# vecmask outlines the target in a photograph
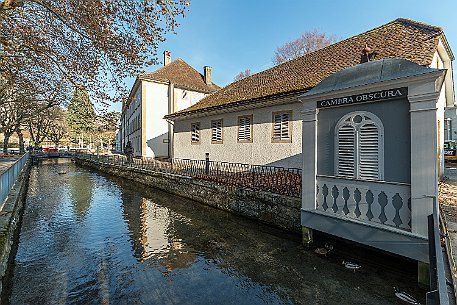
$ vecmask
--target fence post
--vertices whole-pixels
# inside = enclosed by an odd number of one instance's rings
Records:
[[[210,160],[209,159],[209,153],[205,153],[205,174],[208,175],[209,175]]]

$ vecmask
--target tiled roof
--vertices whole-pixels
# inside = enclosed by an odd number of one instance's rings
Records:
[[[176,86],[180,86],[191,89],[195,89],[199,91],[209,92],[213,92],[221,88],[215,84],[207,85],[204,80],[204,76],[197,71],[180,58],[178,58],[165,66],[153,72],[147,73],[140,75],[139,79],[149,79],[167,82],[172,82]]]
[[[315,86],[326,77],[338,71],[360,63],[362,51],[367,44],[376,54],[376,59],[387,58],[401,58],[410,60],[420,65],[430,65],[437,47],[439,38],[443,36],[443,29],[407,19],[400,18],[381,26],[339,42],[319,50],[261,72],[231,84],[208,96],[192,106],[167,117],[178,117],[187,113],[198,112],[236,104],[241,102],[245,103],[251,101],[255,103],[256,99],[295,91],[306,91]]]

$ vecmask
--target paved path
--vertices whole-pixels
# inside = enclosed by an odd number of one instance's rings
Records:
[[[0,174],[7,170],[12,164],[18,160],[21,156],[17,155],[19,156],[4,157],[0,157]]]

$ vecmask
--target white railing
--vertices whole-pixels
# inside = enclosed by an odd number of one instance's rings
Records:
[[[26,153],[12,165],[4,172],[0,176],[0,210],[2,209],[9,192],[13,186],[18,176],[21,172],[29,157],[29,153]]]
[[[410,185],[402,183],[397,183],[359,180],[325,176],[317,176],[317,180],[316,209],[328,213],[351,219],[361,220],[360,221],[380,224],[405,230],[411,232],[411,196]]]

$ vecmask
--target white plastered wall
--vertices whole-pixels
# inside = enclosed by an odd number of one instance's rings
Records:
[[[168,140],[168,123],[162,118],[169,113],[168,112],[169,107],[168,102],[168,84],[164,84],[146,81],[142,81],[143,97],[143,105],[145,105],[145,117],[142,119],[145,120],[145,125],[146,129],[144,133],[145,137],[144,141],[146,141],[146,149],[142,156],[149,157],[155,157],[168,156],[168,144],[163,142]]]
[[[252,164],[281,166],[291,168],[302,168],[302,130],[301,115],[302,107],[301,102],[288,104],[214,115],[207,116],[198,118],[175,121],[174,126],[175,133],[174,138],[175,143],[174,154],[174,158],[205,159],[205,153],[210,153],[210,160]],[[292,143],[272,143],[272,113],[280,111],[292,111],[292,118],[291,129]],[[238,116],[252,115],[253,119],[252,133],[253,143],[238,143],[237,139],[238,127]],[[218,120],[223,119],[223,144],[211,144],[211,120]],[[200,122],[200,144],[191,144],[191,132],[190,134],[191,123]]]

